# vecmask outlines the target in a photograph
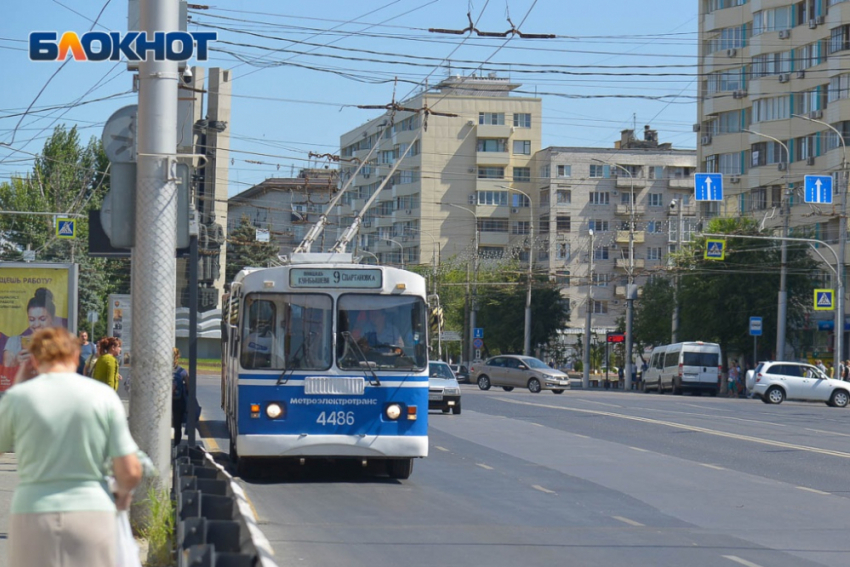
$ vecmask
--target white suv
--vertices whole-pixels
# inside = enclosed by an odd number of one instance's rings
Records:
[[[822,401],[833,407],[846,407],[850,401],[850,383],[829,378],[817,368],[809,364],[779,361],[761,362],[755,370],[747,373],[747,390],[766,403],[778,404],[785,400]]]

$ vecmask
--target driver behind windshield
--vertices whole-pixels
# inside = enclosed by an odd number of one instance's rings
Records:
[[[352,336],[364,350],[373,348],[390,346],[400,348],[405,346],[402,334],[392,321],[388,321],[384,310],[369,310],[365,318],[358,317],[352,331]]]

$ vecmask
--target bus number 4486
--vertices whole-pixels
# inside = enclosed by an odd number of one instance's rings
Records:
[[[322,425],[353,425],[355,422],[354,413],[351,411],[347,412],[341,411],[324,412],[323,410],[317,418],[316,422]]]

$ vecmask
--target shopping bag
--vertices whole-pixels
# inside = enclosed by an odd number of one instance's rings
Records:
[[[116,520],[117,539],[116,554],[116,563],[117,567],[141,567],[140,554],[139,548],[133,536],[129,520],[129,512],[125,510],[117,511]]]

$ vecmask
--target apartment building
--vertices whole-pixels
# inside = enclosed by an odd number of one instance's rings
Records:
[[[703,0],[700,4],[700,96],[698,104],[698,159],[700,171],[724,173],[725,202],[704,206],[706,215],[750,216],[770,227],[780,227],[784,222],[783,204],[790,205],[790,227],[809,226],[821,240],[837,240],[839,217],[836,208],[810,206],[803,202],[803,177],[807,174],[832,174],[838,184],[845,154],[842,141],[850,134],[850,72],[845,61],[850,49],[850,3],[845,0],[762,1],[730,0]]]
[[[592,310],[592,327],[599,333],[615,330],[618,319],[625,316],[627,286],[630,271],[638,287],[655,275],[665,272],[667,252],[675,249],[679,235],[679,210],[670,206],[675,198],[681,205],[682,239],[687,242],[697,227],[697,207],[693,199],[696,156],[694,150],[674,150],[670,144],[658,143],[658,134],[647,125],[640,141],[632,130],[624,130],[613,148],[547,147],[534,157],[540,180],[537,192],[539,206],[535,229],[536,270],[545,270],[562,285],[562,293],[569,298],[572,311],[569,334],[582,333],[587,309]],[[628,254],[632,241],[633,255]]]
[[[338,171],[330,169],[304,169],[295,178],[270,178],[236,195],[228,200],[227,228],[228,235],[238,227],[243,216],[247,216],[256,228],[268,230],[271,242],[279,246],[281,255],[287,255],[299,244],[311,226],[316,223],[326,208],[329,201],[338,188]],[[319,245],[330,240],[329,244],[333,244],[335,234],[331,232],[319,239]]]
[[[340,224],[344,229],[390,173],[391,166],[401,160],[398,168],[366,214],[357,239],[348,250],[375,255],[382,264],[428,264],[436,257],[473,257],[477,226],[480,253],[492,256],[505,255],[515,242],[526,237],[512,234],[511,226],[528,218],[529,201],[520,191],[533,198],[532,162],[541,145],[541,99],[513,94],[521,85],[491,74],[487,76],[449,76],[434,87],[409,98],[400,105],[408,110],[388,111],[341,136],[341,182],[347,182],[361,160],[366,163],[344,196]],[[425,108],[440,114],[415,113],[411,110]]]

